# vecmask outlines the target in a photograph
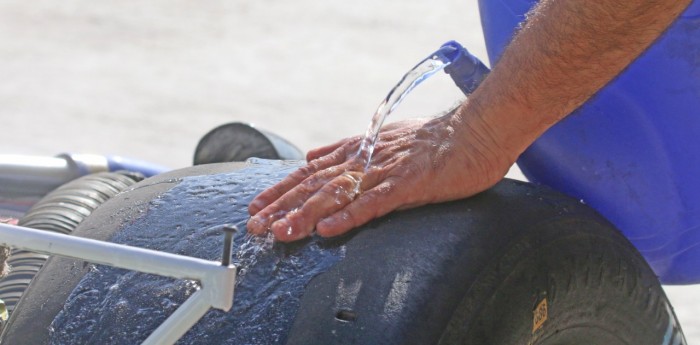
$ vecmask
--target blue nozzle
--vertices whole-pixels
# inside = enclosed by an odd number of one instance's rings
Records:
[[[449,63],[444,70],[449,75],[464,94],[468,95],[474,92],[478,86],[486,77],[490,70],[477,58],[469,53],[462,45],[455,41],[451,40],[442,45],[434,54],[440,57],[440,59]]]
[[[453,40],[451,40],[442,45],[438,51],[436,51],[434,55],[442,56],[443,61],[446,60],[452,63],[458,59],[461,54],[461,51],[465,49],[457,42]]]

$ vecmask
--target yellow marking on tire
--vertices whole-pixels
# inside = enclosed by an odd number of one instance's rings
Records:
[[[533,311],[533,326],[532,333],[534,334],[537,330],[541,328],[547,319],[548,315],[547,302],[546,298],[539,303]]]

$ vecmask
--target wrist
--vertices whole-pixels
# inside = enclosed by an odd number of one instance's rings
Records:
[[[522,109],[518,110],[505,108],[502,103],[496,105],[492,102],[483,104],[476,96],[462,104],[455,115],[473,138],[488,149],[495,156],[508,161],[511,165],[527,147],[543,132],[538,125],[520,120],[517,118],[528,110]]]
[[[455,137],[459,141],[458,145],[465,156],[468,156],[468,160],[479,166],[486,184],[492,184],[497,182],[505,175],[522,151],[514,147],[510,141],[504,139],[506,136],[502,127],[496,126],[485,120],[484,116],[473,103],[466,102],[451,115],[450,121],[455,133]]]

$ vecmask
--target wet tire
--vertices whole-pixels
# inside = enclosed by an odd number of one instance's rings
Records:
[[[280,274],[286,272],[287,263],[329,259],[333,261],[283,293],[269,288],[273,273],[247,273],[248,283],[237,286],[234,308],[228,313],[213,311],[181,340],[181,344],[244,343],[286,344],[581,344],[683,344],[682,333],[657,279],[642,257],[618,231],[591,208],[547,188],[505,179],[489,190],[471,198],[392,213],[367,224],[345,236],[328,240],[315,238],[297,243],[279,245],[270,254]],[[159,245],[159,249],[202,258],[190,241],[192,234],[209,234],[210,225],[247,215],[247,201],[284,166],[231,163],[192,167],[151,178],[102,206],[73,233],[105,241],[118,235],[121,243],[143,245],[143,239],[159,240],[159,235],[142,236],[145,231],[169,231],[176,223],[187,236],[176,235],[169,246]],[[48,330],[71,337],[79,330],[92,329],[62,343],[103,343],[126,344],[140,342],[159,325],[148,313],[139,316],[137,311],[161,300],[156,294],[134,289],[134,295],[118,295],[108,288],[117,280],[124,286],[142,286],[141,276],[115,272],[115,276],[92,272],[81,260],[53,257],[45,266],[24,297],[2,341],[9,343],[47,343],[55,340]],[[256,299],[277,301],[267,310],[242,320],[237,317]],[[141,303],[134,313],[123,314],[123,300]],[[211,257],[220,256],[220,247],[210,239],[206,240]],[[96,298],[81,302],[83,290]],[[130,243],[128,234],[137,234],[141,237]],[[131,341],[123,337],[137,333]],[[157,304],[148,310],[161,311]],[[328,252],[343,253],[325,257]],[[62,322],[55,322],[60,312]]]
[[[686,344],[679,325],[658,280],[645,261],[631,244],[614,229],[558,217],[543,220],[541,224],[521,228],[523,235],[519,238],[511,240],[506,251],[494,254],[484,271],[465,294],[441,338],[440,344],[543,344]]]
[[[37,203],[19,220],[18,225],[36,229],[69,234],[100,205],[130,186],[143,179],[140,174],[127,172],[105,172],[85,176],[65,184],[48,194]],[[8,261],[11,271],[5,278],[0,281],[0,300],[4,301],[8,311],[11,315],[22,295],[47,259],[48,255],[13,249]]]
[[[491,190],[465,201],[429,206],[397,213],[375,222],[349,242],[345,259],[330,271],[317,277],[307,288],[286,344],[350,344],[371,343],[394,344],[623,344],[632,345],[685,344],[679,324],[657,278],[644,259],[622,234],[590,208],[556,192],[528,184],[504,181]]]

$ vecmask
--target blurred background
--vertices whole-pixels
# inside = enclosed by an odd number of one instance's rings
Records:
[[[381,4],[368,0],[353,2],[329,1],[304,3],[279,1],[209,1],[205,3],[182,1],[146,1],[93,2],[73,0],[57,2],[3,1],[0,7],[0,72],[3,82],[0,86],[0,115],[5,129],[2,137],[3,151],[33,154],[54,154],[61,150],[133,156],[174,168],[190,165],[196,141],[210,129],[228,121],[245,121],[284,136],[304,150],[364,131],[372,113],[388,91],[409,68],[450,38],[458,39],[480,56],[486,56],[474,2],[450,1],[440,3],[394,1]],[[425,117],[448,108],[460,95],[446,76],[429,81],[433,89],[430,97],[413,96],[399,109]]]
[[[243,121],[280,135],[305,151],[346,137],[363,133],[378,103],[407,70],[446,41],[454,38],[486,62],[486,54],[475,0],[447,0],[439,2],[411,0],[303,1],[288,2],[277,0],[243,1],[91,1],[84,0],[40,1],[3,0],[0,4],[0,43],[0,153],[43,155],[51,156],[64,152],[118,155],[145,160],[172,168],[189,167],[198,140],[211,129],[226,122]],[[458,103],[462,97],[446,75],[435,76],[419,87],[389,120],[437,114]],[[700,310],[700,286],[666,287],[690,344],[700,343],[700,323],[695,316]]]

